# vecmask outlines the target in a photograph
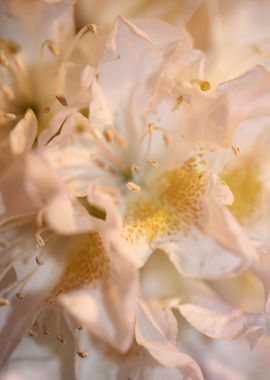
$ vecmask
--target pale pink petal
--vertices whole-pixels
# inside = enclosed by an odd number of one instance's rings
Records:
[[[257,66],[252,69],[238,78],[226,82],[218,87],[217,91],[226,95],[228,103],[229,116],[233,126],[235,126],[242,121],[246,119],[258,116],[262,116],[269,115],[269,109],[270,93],[269,89],[270,83],[270,74],[263,66]]]
[[[32,337],[25,336],[12,354],[7,365],[1,373],[1,380],[35,380],[38,378],[41,380],[46,380],[50,379],[61,380],[61,358],[65,363],[65,367],[70,359],[68,354],[71,350],[67,347],[63,348],[57,350],[57,342],[50,340],[45,342],[39,339],[38,341]],[[58,354],[59,350],[63,357]]]
[[[113,252],[110,256],[112,269],[111,276],[103,282],[99,282],[83,290],[60,296],[59,300],[63,306],[93,334],[120,351],[125,352],[129,347],[133,339],[135,314],[135,307],[137,300],[137,278],[136,271],[133,265],[122,257],[118,257],[117,252]]]
[[[191,357],[186,354],[181,352],[174,344],[167,339],[162,331],[153,318],[146,305],[142,304],[138,307],[137,314],[137,319],[135,331],[136,331],[136,339],[139,344],[146,348],[153,357],[161,364],[166,367],[178,369],[180,374],[193,380],[198,379],[203,379],[201,371],[197,364]]]
[[[264,321],[263,316],[245,312],[239,309],[228,309],[217,301],[217,302],[209,307],[205,307],[193,304],[181,304],[178,308],[183,317],[195,328],[199,330],[202,333],[214,339],[231,339],[242,334],[247,331],[253,326],[260,327],[264,326]]]
[[[58,193],[65,190],[65,186],[61,179],[57,174],[55,170],[49,166],[45,159],[38,155],[34,154],[29,154],[26,158],[25,166],[26,180],[25,180],[27,188],[29,192],[37,193],[40,199],[46,202]]]
[[[26,173],[25,172],[25,159],[20,157],[12,162],[10,164],[1,175],[0,183],[1,185],[1,193],[2,205],[0,213],[0,217],[1,223],[4,221],[12,218],[37,212],[42,205],[41,200],[34,196],[34,194],[28,191],[25,180]]]
[[[0,337],[2,346],[1,363],[5,362],[20,340],[25,331],[32,323],[34,318],[37,314],[42,303],[50,293],[54,286],[58,281],[64,269],[63,255],[59,251],[59,247],[56,246],[57,255],[48,254],[43,265],[36,265],[35,256],[29,257],[23,261],[17,261],[13,266],[17,277],[17,281],[25,279],[26,281],[23,291],[24,298],[19,300],[16,296],[17,288],[13,290],[9,298],[10,305],[1,308],[0,319]],[[37,248],[36,257],[40,253]]]
[[[247,266],[258,258],[257,253],[251,241],[249,240],[244,231],[235,219],[227,209],[225,205],[220,202],[216,201],[218,188],[214,185],[213,189],[207,190],[207,198],[205,204],[205,220],[202,221],[202,228],[193,228],[189,231],[188,235],[181,238],[180,234],[174,241],[168,242],[160,245],[159,248],[167,252],[179,271],[188,276],[211,278],[215,278],[233,273],[238,273],[244,270]]]
[[[52,200],[46,208],[45,213],[45,217],[48,223],[52,228],[55,231],[60,234],[69,234],[89,232],[94,230],[95,225],[91,217],[85,208],[76,200],[72,200],[68,197],[66,193],[58,193]]]
[[[265,334],[265,330],[263,327],[259,326],[252,326],[246,331],[245,336],[249,344],[251,350],[253,350],[256,346],[259,339],[261,337]]]
[[[11,132],[9,137],[10,139],[10,143],[12,152],[16,155],[21,154],[31,148],[33,144],[37,134],[37,121],[36,117],[34,113],[31,109],[28,109],[23,119],[19,121]]]

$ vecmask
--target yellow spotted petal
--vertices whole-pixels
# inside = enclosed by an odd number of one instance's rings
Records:
[[[83,288],[97,280],[102,280],[110,276],[110,264],[109,259],[106,254],[100,236],[96,233],[92,233],[82,238],[77,239],[77,244],[73,247],[67,265],[63,274],[57,285],[56,285],[51,294],[48,301],[53,303],[58,295]]]
[[[169,171],[163,173],[156,178],[151,185],[153,191],[142,192],[132,198],[128,203],[122,235],[129,242],[135,244],[148,244],[160,239],[181,231],[184,235],[187,234],[191,226],[199,225],[202,214],[201,197],[205,190],[205,175],[203,170],[200,166],[201,162],[199,157],[193,157],[188,160],[179,168]]]

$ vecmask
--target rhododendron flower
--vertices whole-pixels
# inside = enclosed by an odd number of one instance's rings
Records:
[[[180,36],[180,41],[175,40],[176,33],[174,29],[156,21],[137,21],[139,27],[119,18],[109,36],[103,58],[97,69],[97,78],[92,83],[89,119],[75,113],[62,128],[60,134],[49,142],[43,150],[44,155],[63,177],[72,191],[80,197],[86,197],[90,184],[114,196],[115,200],[122,202],[119,209],[122,216],[123,226],[120,232],[119,243],[138,257],[138,265],[142,265],[150,254],[157,248],[166,250],[182,274],[209,278],[238,271],[256,256],[255,251],[238,224],[227,210],[226,203],[230,198],[230,193],[217,177],[218,163],[209,149],[221,149],[235,120],[226,107],[227,93],[223,90],[207,96],[202,89],[206,82],[198,80],[202,56],[198,51],[192,50],[185,35]],[[168,39],[159,39],[152,30],[161,29]],[[54,215],[47,214],[52,224],[56,220]]]
[[[37,1],[35,15],[49,14],[44,41],[37,36],[29,46],[32,55],[9,52],[10,36],[4,37],[1,62],[6,76],[12,59],[12,73],[27,62],[42,81],[40,110],[50,98],[49,112],[43,117],[28,103],[22,113],[16,113],[17,125],[5,124],[11,131],[8,135],[12,155],[1,151],[1,162],[5,163],[0,180],[0,304],[1,376],[6,380],[35,378],[45,362],[44,378],[87,379],[91,376],[98,379],[180,379],[227,378],[246,379],[265,373],[264,355],[270,350],[267,336],[270,286],[269,279],[269,236],[267,204],[269,188],[267,143],[270,85],[270,72],[259,64],[214,88],[204,73],[204,53],[193,48],[191,39],[182,23],[177,29],[161,20],[141,18],[131,21],[119,16],[112,25],[101,26],[87,25],[68,41],[65,37],[70,31],[70,1],[45,2]],[[248,358],[241,341],[262,354],[262,359],[253,372],[241,364],[235,365],[232,355],[240,351]],[[15,80],[7,84],[24,102],[28,99],[18,89],[29,89],[36,103],[39,99],[28,82],[19,88]],[[57,74],[48,98],[43,90],[47,69]],[[2,6],[9,13],[30,4],[4,1]],[[13,114],[5,109],[15,104],[4,102],[2,115]],[[23,34],[16,42],[23,47]],[[227,346],[222,340],[232,340]]]

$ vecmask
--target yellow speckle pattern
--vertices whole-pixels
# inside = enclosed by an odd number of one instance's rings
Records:
[[[108,257],[107,257],[99,234],[95,233],[92,233],[78,240],[78,245],[71,252],[64,272],[59,282],[53,290],[49,298],[49,303],[54,302],[56,297],[61,294],[80,289],[95,281],[107,278],[110,273],[110,263]]]
[[[152,184],[151,193],[142,192],[128,203],[122,236],[129,242],[136,244],[150,243],[166,236],[170,236],[180,230],[183,234],[187,234],[191,226],[195,225],[199,226],[202,214],[201,197],[205,190],[205,173],[200,167],[202,160],[198,157],[193,157],[188,160],[179,168],[165,172],[156,178]]]
[[[254,163],[248,158],[242,158],[237,166],[229,170],[227,170],[223,176],[223,179],[230,188],[234,196],[234,200],[233,204],[229,207],[232,212],[235,216],[241,222],[249,217],[254,213],[259,195],[262,189],[262,184],[259,178],[259,170],[258,165]]]

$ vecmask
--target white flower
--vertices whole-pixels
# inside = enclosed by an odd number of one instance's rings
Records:
[[[120,232],[119,244],[134,252],[138,260],[138,265],[142,265],[150,254],[157,248],[165,250],[174,262],[180,272],[189,275],[209,278],[238,272],[256,257],[255,251],[238,224],[227,210],[225,203],[231,200],[226,189],[216,175],[224,163],[219,164],[219,154],[214,152],[224,148],[229,131],[255,109],[258,113],[264,111],[259,107],[250,107],[236,120],[233,110],[234,104],[225,105],[229,95],[226,87],[221,87],[216,93],[208,95],[203,91],[208,82],[198,80],[202,56],[200,52],[191,49],[189,41],[183,33],[177,37],[174,29],[161,22],[153,21],[139,21],[134,25],[119,18],[109,36],[103,58],[97,68],[97,79],[92,82],[89,120],[79,114],[74,114],[62,128],[60,135],[50,141],[43,151],[46,158],[60,173],[73,193],[80,197],[87,196],[89,185],[113,195],[116,202],[122,202],[119,208],[123,221],[123,226]],[[260,78],[251,78],[259,88],[265,85]],[[153,31],[158,29],[163,32],[160,39]],[[261,69],[263,78],[269,79],[269,74]]]

